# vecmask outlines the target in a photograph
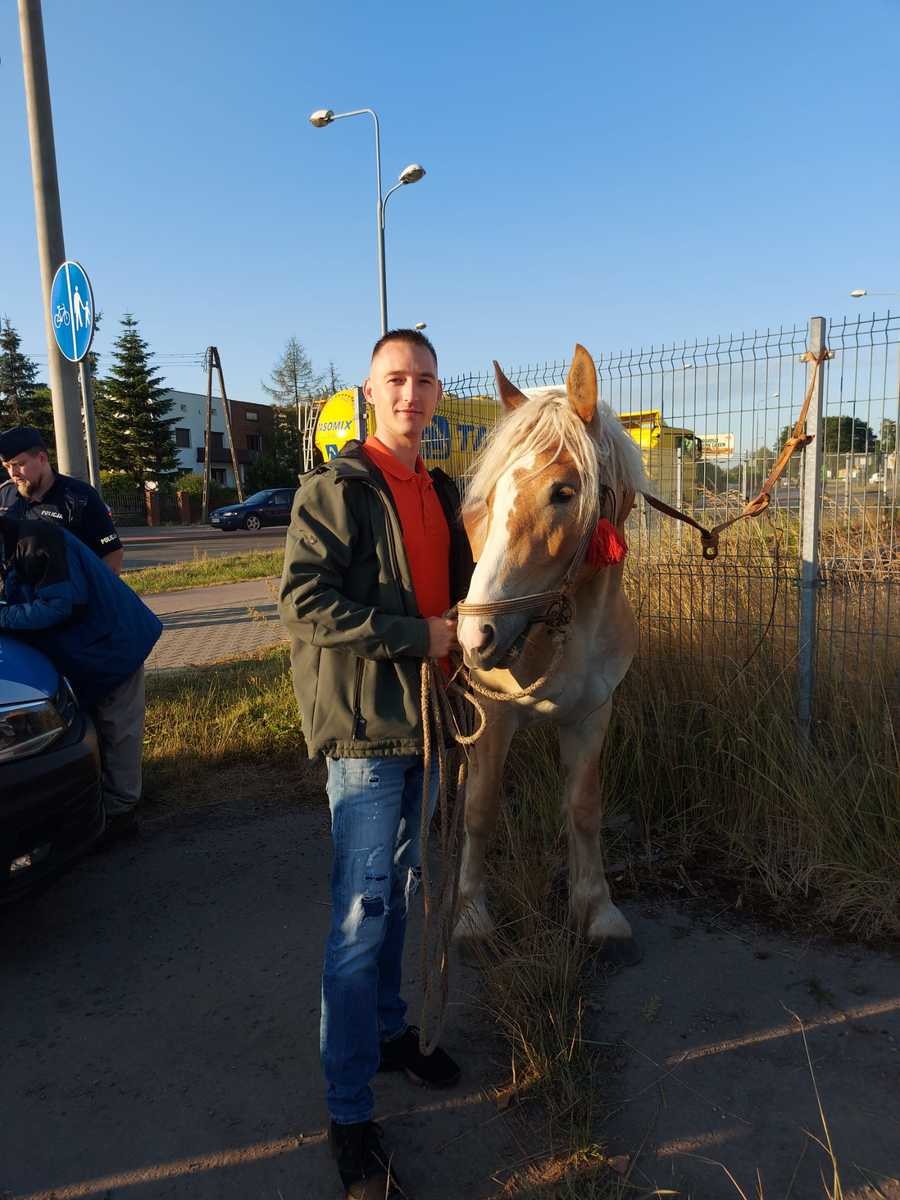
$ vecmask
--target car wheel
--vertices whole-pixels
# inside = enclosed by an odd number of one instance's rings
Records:
[[[260,517],[255,514],[249,514],[244,521],[244,528],[250,531],[257,532],[261,527],[262,523]]]

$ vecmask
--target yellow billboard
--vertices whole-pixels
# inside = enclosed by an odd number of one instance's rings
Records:
[[[456,479],[466,475],[488,432],[502,413],[502,408],[492,397],[480,396],[463,399],[446,393],[433,419],[424,432],[421,452],[427,468],[439,467]],[[325,459],[336,457],[346,443],[357,435],[355,424],[356,389],[344,389],[328,399],[319,411],[314,444]],[[366,406],[366,433],[377,434],[374,410]]]
[[[704,451],[702,442],[688,429],[666,425],[659,409],[620,413],[621,422],[641,449],[644,466],[660,497],[670,502],[691,502],[695,490],[696,463]],[[439,467],[458,480],[469,474],[474,458],[492,427],[503,413],[502,407],[493,397],[480,395],[468,399],[445,394],[433,419],[423,434],[422,456],[428,468]],[[348,388],[336,393],[325,402],[318,415],[314,444],[325,459],[336,457],[348,440],[356,436],[355,418],[357,388]],[[367,433],[377,433],[373,408],[365,406]]]

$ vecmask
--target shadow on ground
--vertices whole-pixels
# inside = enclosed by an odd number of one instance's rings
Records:
[[[0,914],[0,1021],[6,1050],[0,1084],[0,1195],[32,1200],[187,1198],[194,1200],[331,1200],[341,1191],[323,1139],[325,1116],[317,1049],[320,957],[329,917],[327,808],[275,809],[250,817],[234,805],[161,825],[140,840],[89,858],[43,895]],[[491,1174],[513,1154],[495,1104],[484,1095],[502,1074],[495,1035],[471,999],[475,976],[459,970],[444,1043],[464,1064],[463,1082],[452,1093],[429,1094],[392,1075],[377,1080],[377,1110],[409,1185],[422,1200],[491,1195]],[[419,993],[416,977],[418,928],[412,926],[408,959],[414,1015]]]

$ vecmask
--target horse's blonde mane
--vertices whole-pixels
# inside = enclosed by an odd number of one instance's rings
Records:
[[[648,489],[649,483],[644,472],[639,448],[610,407],[599,401],[592,423],[588,427],[572,408],[565,387],[549,387],[525,391],[527,400],[498,421],[475,461],[463,508],[473,515],[487,500],[502,474],[522,459],[550,453],[554,461],[564,452],[570,456],[583,483],[579,496],[579,525],[584,531],[596,523],[600,502],[600,484],[609,487],[620,502],[624,491],[638,492]]]

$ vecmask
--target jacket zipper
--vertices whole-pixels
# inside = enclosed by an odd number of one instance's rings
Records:
[[[388,546],[393,574],[402,606],[408,615],[418,616],[418,613],[409,614],[407,606],[404,600],[400,575],[399,563],[391,521],[392,502],[375,483],[365,479],[365,485],[369,487],[375,492],[385,509],[388,520],[387,521]]]
[[[357,657],[356,662],[353,707],[353,740],[361,739],[364,735],[362,730],[363,720],[361,709],[361,697],[364,662],[363,658]]]

